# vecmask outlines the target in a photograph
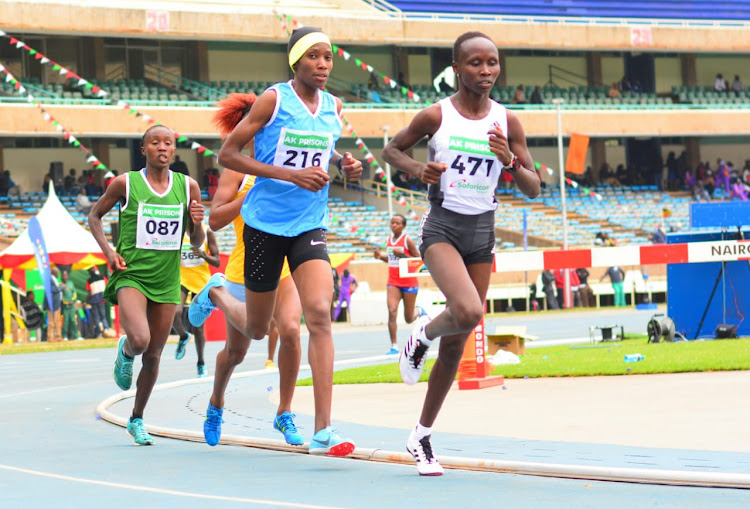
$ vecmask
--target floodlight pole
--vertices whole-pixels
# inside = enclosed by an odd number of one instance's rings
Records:
[[[562,119],[562,105],[564,102],[564,98],[555,98],[551,101],[556,105],[557,115],[557,133],[558,155],[559,160],[558,165],[559,180],[561,200],[562,218],[563,246],[563,250],[568,250],[567,219],[565,182],[565,174],[563,156]],[[564,287],[563,308],[569,308],[573,306],[570,300],[570,275],[568,269],[564,269]]]
[[[394,213],[393,208],[392,198],[391,183],[391,168],[390,164],[386,162],[385,167],[387,180],[386,184],[387,192],[387,200],[388,204],[389,218],[393,217]],[[386,125],[379,128],[383,131],[383,149],[386,146],[389,140],[388,137],[388,133],[390,126]]]

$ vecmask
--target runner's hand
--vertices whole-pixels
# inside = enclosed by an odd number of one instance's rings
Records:
[[[423,166],[418,176],[421,181],[427,184],[434,184],[438,183],[443,173],[447,170],[447,166],[444,163],[430,162]]]
[[[348,180],[353,181],[358,180],[361,175],[363,170],[361,161],[358,160],[352,157],[351,153],[347,152],[342,156],[342,170],[347,176]]]
[[[123,257],[119,254],[113,251],[110,255],[107,256],[108,263],[111,268],[115,271],[123,271],[127,269],[127,265]]]
[[[194,224],[201,224],[203,221],[203,204],[199,203],[195,200],[190,202],[190,219],[192,219]]]
[[[318,166],[311,166],[298,171],[294,171],[293,173],[291,182],[296,185],[311,192],[317,192],[324,188],[328,183],[330,179],[328,173]]]

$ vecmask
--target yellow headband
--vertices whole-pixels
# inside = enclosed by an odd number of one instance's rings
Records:
[[[292,67],[305,53],[308,50],[313,46],[319,43],[325,43],[331,47],[331,43],[327,35],[321,32],[312,32],[305,35],[296,42],[289,52],[288,58],[290,67]]]

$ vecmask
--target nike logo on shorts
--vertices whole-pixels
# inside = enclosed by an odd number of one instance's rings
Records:
[[[311,239],[310,244],[311,245],[313,246],[325,244],[325,240],[323,241],[316,241],[313,239]]]

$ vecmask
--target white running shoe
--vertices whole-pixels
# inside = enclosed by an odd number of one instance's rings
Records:
[[[431,321],[430,317],[424,314],[416,320],[410,337],[400,355],[399,360],[400,373],[404,382],[409,385],[415,384],[419,381],[426,359],[426,352],[430,346],[422,341],[427,339],[424,332],[424,327]]]
[[[406,449],[415,459],[418,472],[420,476],[439,476],[443,474],[443,468],[437,459],[433,454],[432,447],[430,441],[431,435],[428,435],[417,441],[411,434],[407,442]]]

